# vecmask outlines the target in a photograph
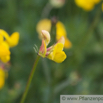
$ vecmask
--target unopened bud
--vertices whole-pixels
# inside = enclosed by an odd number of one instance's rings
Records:
[[[40,48],[39,51],[38,55],[42,56],[40,57],[45,57],[46,53],[46,45],[44,40],[42,40],[42,43]]]
[[[42,30],[42,38],[45,42],[47,46],[48,45],[50,41],[50,35],[48,31],[44,30]]]
[[[54,7],[56,8],[60,8],[65,4],[65,0],[50,0],[50,4]]]

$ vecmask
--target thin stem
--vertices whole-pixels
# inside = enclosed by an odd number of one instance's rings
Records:
[[[35,61],[32,69],[27,83],[24,93],[21,99],[20,103],[24,103],[25,99],[29,89],[33,76],[37,65],[40,58],[40,56],[38,55]]]
[[[51,76],[49,67],[45,58],[41,60],[43,61],[42,62],[44,69],[45,76],[47,80],[47,81],[49,85],[51,81]]]

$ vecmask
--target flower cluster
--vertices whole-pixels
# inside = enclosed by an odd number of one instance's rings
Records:
[[[87,11],[89,11],[93,10],[94,6],[100,2],[102,0],[75,0],[75,3],[80,7]]]
[[[14,32],[10,37],[7,32],[1,29],[0,30],[0,60],[5,63],[9,61],[10,59],[10,48],[16,46],[18,43],[19,37],[19,33],[18,32]]]
[[[57,42],[63,35],[65,39],[65,41],[64,48],[68,48],[67,49],[71,48],[72,45],[70,41],[67,37],[67,33],[65,29],[65,27],[62,22],[58,21],[56,24],[56,38]],[[37,28],[36,29],[40,37],[41,37],[41,30],[45,30],[49,32],[51,31],[51,25],[52,27],[51,20],[47,19],[42,19],[44,20],[40,20],[37,25]]]
[[[41,33],[42,39],[42,44],[39,50],[38,55],[39,55],[44,58],[45,57],[58,63],[59,63],[63,62],[66,58],[66,55],[64,51],[63,50],[64,45],[65,41],[65,40],[63,36],[59,39],[57,43],[47,48],[48,43],[49,45],[50,39],[50,35],[48,31],[42,30],[42,35]]]

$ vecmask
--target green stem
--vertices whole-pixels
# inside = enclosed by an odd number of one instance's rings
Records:
[[[37,65],[40,58],[40,56],[38,55],[35,61],[32,69],[27,83],[24,93],[21,99],[20,103],[24,103],[25,99],[29,89],[33,76]]]

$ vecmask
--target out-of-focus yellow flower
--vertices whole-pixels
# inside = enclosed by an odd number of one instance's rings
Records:
[[[64,48],[68,48],[66,49],[71,48],[72,45],[70,41],[67,37],[67,33],[65,27],[62,22],[58,21],[56,25],[56,38],[57,42],[62,36],[64,36],[65,40]],[[37,25],[37,28],[36,29],[38,33],[40,38],[41,38],[41,32],[42,30],[46,30],[46,31],[50,32],[51,28],[51,21],[48,19],[42,19],[44,20],[40,20]]]
[[[37,25],[36,28],[37,31],[41,39],[41,32],[42,30],[46,30],[46,31],[50,32],[51,28],[51,21],[48,19],[42,19],[44,20],[40,20]]]
[[[0,67],[0,89],[4,86],[5,82],[5,74],[4,70]]]
[[[10,59],[10,52],[9,48],[12,47],[16,46],[18,43],[19,37],[19,33],[18,32],[14,32],[10,37],[7,32],[1,29],[0,30],[0,57],[1,61],[5,63],[9,61]],[[5,39],[4,40],[4,38],[5,38]]]
[[[77,5],[78,6],[82,8],[87,11],[89,11],[93,10],[94,6],[100,2],[102,0],[75,0],[75,2]]]
[[[65,0],[49,0],[51,5],[55,8],[60,8],[65,4]]]
[[[50,37],[50,36],[49,32],[48,32],[44,30],[42,32],[42,36],[44,33],[46,38],[44,40],[44,36],[42,39],[42,44],[39,50],[38,55],[39,55],[44,58],[44,57],[48,57],[47,58],[56,62],[59,63],[63,62],[66,58],[66,55],[64,51],[63,52],[64,43],[65,45],[65,40],[63,36],[61,37],[57,43],[48,48],[47,47],[48,44],[46,44],[46,41],[51,39],[49,39]],[[48,35],[49,33],[49,37]]]
[[[62,22],[58,21],[56,25],[56,36],[57,42],[63,35],[65,39],[65,42],[64,47],[67,48],[71,48],[72,45],[70,41],[67,37],[67,33],[65,27]]]
[[[0,57],[1,57],[5,56],[10,55],[10,51],[2,44],[0,44]]]
[[[3,41],[3,37],[4,36],[0,35],[0,45]]]
[[[3,36],[0,34],[1,39],[2,38],[0,42],[0,58],[2,62],[6,62],[10,60],[10,53],[8,44],[3,40]]]
[[[1,61],[5,63],[9,61],[10,59],[10,55],[6,55],[8,56],[1,57]]]
[[[19,40],[19,33],[18,32],[14,32],[13,35],[12,33],[10,37],[9,34],[5,31],[1,29],[0,30],[0,34],[1,34],[5,37],[7,44],[8,42],[9,47],[13,47],[17,45]]]

